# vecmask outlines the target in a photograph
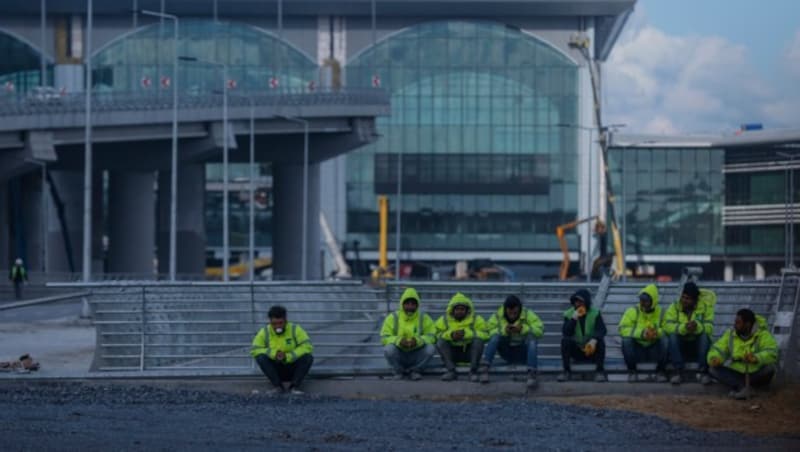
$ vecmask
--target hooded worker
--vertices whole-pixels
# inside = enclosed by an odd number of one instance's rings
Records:
[[[446,369],[445,373],[442,377],[442,381],[452,381],[456,379],[456,363],[468,362],[470,367],[470,381],[479,382],[477,372],[484,346],[484,341],[488,339],[488,335],[483,318],[475,313],[473,303],[470,298],[461,293],[456,293],[449,302],[445,314],[437,320],[435,325],[438,339],[436,345]]]
[[[487,325],[488,331],[491,336],[485,348],[484,358],[485,366],[481,368],[480,382],[489,383],[489,369],[497,352],[507,363],[518,363],[527,365],[527,380],[526,385],[530,390],[538,385],[537,372],[538,367],[537,340],[544,335],[544,326],[540,318],[531,310],[523,307],[520,299],[514,295],[509,295],[498,309],[490,318]]]
[[[668,356],[668,340],[662,328],[662,310],[659,304],[659,296],[658,289],[653,283],[645,287],[639,292],[637,305],[626,309],[619,323],[619,333],[622,340],[622,347],[624,359],[629,373],[628,378],[629,383],[638,381],[637,366],[639,362],[657,362],[656,373],[657,382],[667,382],[665,370]]]
[[[310,369],[313,362],[313,347],[307,333],[300,325],[288,321],[286,308],[279,306],[272,306],[268,312],[269,323],[258,331],[252,342],[251,355],[255,360],[264,374],[274,387],[271,393],[282,393],[288,390],[293,394],[301,394],[300,385]],[[288,382],[288,386],[284,387],[284,381]]]
[[[728,329],[711,348],[707,356],[707,362],[710,367],[711,376],[715,379],[731,388],[730,396],[736,399],[747,399],[751,397],[753,392],[752,387],[764,386],[770,383],[775,373],[775,364],[778,359],[778,346],[774,337],[768,330],[766,320],[761,315],[755,315],[750,309],[742,309],[737,312],[733,328]]]
[[[406,288],[401,296],[399,308],[385,318],[381,330],[381,340],[386,358],[394,373],[394,378],[399,380],[406,376],[415,381],[421,379],[421,370],[435,353],[435,326],[431,317],[420,309],[420,298],[415,288]]]
[[[571,360],[594,362],[596,369],[594,380],[598,382],[604,382],[608,380],[604,370],[605,346],[604,340],[607,330],[600,311],[591,305],[591,293],[584,288],[574,293],[570,298],[571,307],[565,311],[563,317],[561,349],[563,372],[556,378],[560,382],[571,380]]]
[[[700,382],[705,385],[711,384],[711,380],[707,373],[708,369],[706,358],[711,342],[713,332],[714,312],[717,297],[713,291],[706,289],[701,289],[693,282],[687,282],[684,286],[679,300],[670,305],[665,314],[663,327],[669,342],[669,355],[676,373],[671,377],[670,382],[677,385],[681,383],[685,357],[694,358],[697,362],[700,375]]]

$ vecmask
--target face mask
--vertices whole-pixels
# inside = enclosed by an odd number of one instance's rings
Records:
[[[275,332],[278,334],[282,334],[284,330],[283,328],[275,328]]]

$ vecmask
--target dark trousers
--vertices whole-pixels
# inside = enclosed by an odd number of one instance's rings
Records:
[[[706,359],[710,348],[711,342],[707,334],[701,334],[693,338],[687,336],[683,336],[673,333],[668,336],[669,344],[669,354],[674,368],[679,371],[684,368],[684,362],[687,358],[696,360],[700,372],[706,372],[708,367]]]
[[[598,339],[595,352],[592,356],[586,357],[583,350],[584,344],[577,343],[574,339],[568,338],[562,338],[561,345],[562,365],[564,370],[568,372],[571,370],[570,360],[573,359],[577,362],[587,362],[594,363],[598,372],[604,371],[605,347],[605,343],[603,339]]]
[[[655,362],[657,365],[657,371],[664,372],[667,363],[669,342],[666,336],[662,336],[659,340],[647,346],[643,345],[634,339],[627,337],[622,339],[622,349],[624,358],[628,371],[637,371],[637,363],[646,362]]]
[[[454,371],[457,362],[469,362],[471,372],[476,372],[479,365],[481,356],[484,348],[484,344],[482,340],[478,338],[474,338],[471,343],[464,345],[454,345],[443,339],[439,339],[436,345],[443,362],[447,370]]]
[[[304,355],[292,363],[287,363],[276,361],[271,359],[265,354],[260,354],[255,359],[264,374],[275,387],[282,388],[282,382],[287,381],[291,382],[291,387],[298,388],[309,371],[313,362],[313,358],[311,354]]]
[[[21,300],[22,298],[22,292],[23,282],[21,281],[13,281],[15,296],[17,300]]]
[[[713,367],[709,369],[709,374],[715,379],[721,383],[737,391],[745,387],[745,374],[739,372],[727,367]],[[750,385],[755,387],[768,385],[772,379],[775,373],[775,367],[771,365],[765,365],[757,371],[750,374]]]

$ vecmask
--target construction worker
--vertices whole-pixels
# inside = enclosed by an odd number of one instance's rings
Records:
[[[9,279],[12,283],[14,287],[15,295],[16,299],[18,300],[22,299],[22,288],[24,283],[28,280],[27,273],[25,267],[21,258],[17,258],[14,263],[10,270],[9,275]]]
[[[659,297],[658,289],[653,283],[645,287],[638,293],[638,305],[626,309],[619,323],[619,333],[622,340],[622,349],[624,358],[628,371],[628,382],[634,382],[638,381],[637,366],[639,362],[657,362],[656,378],[659,383],[668,381],[665,371],[668,355],[668,340],[662,328],[662,308],[658,305]]]
[[[422,379],[421,370],[435,353],[435,326],[431,317],[419,309],[420,302],[418,292],[412,288],[406,288],[400,298],[400,306],[398,310],[388,315],[384,320],[381,331],[381,341],[384,347],[384,353],[387,360],[394,372],[394,379],[399,380],[406,376],[415,381]]]
[[[509,364],[518,363],[527,365],[527,379],[526,384],[529,389],[535,388],[538,384],[537,375],[538,365],[537,340],[543,336],[544,330],[543,324],[539,317],[532,311],[523,307],[520,299],[514,295],[509,295],[495,313],[489,319],[487,327],[490,338],[485,348],[484,357],[484,365],[481,369],[480,382],[489,383],[489,369],[497,352]]]
[[[574,293],[570,298],[571,308],[565,311],[562,332],[561,348],[563,372],[557,377],[557,381],[564,382],[571,379],[571,358],[580,361],[589,361],[594,363],[596,367],[594,382],[606,382],[607,378],[604,368],[605,350],[605,337],[607,330],[600,311],[591,305],[591,295],[588,290],[582,289]]]
[[[684,356],[693,357],[697,360],[701,384],[706,385],[711,383],[706,362],[706,358],[711,342],[713,332],[714,306],[716,302],[716,293],[707,289],[701,289],[693,282],[687,282],[684,286],[679,300],[674,303],[667,309],[664,319],[663,329],[668,336],[669,346],[669,355],[676,373],[669,379],[672,384],[679,385],[682,381],[682,372],[684,368]]]
[[[475,313],[472,301],[462,293],[456,293],[449,302],[445,314],[438,319],[435,324],[438,339],[436,345],[446,369],[445,373],[442,377],[443,382],[456,380],[456,363],[469,362],[470,368],[470,381],[475,382],[479,381],[477,372],[484,346],[484,342],[488,337],[484,319]]]
[[[276,394],[288,391],[294,394],[303,394],[299,387],[310,369],[313,362],[313,347],[308,335],[302,327],[287,320],[287,313],[286,308],[279,306],[272,306],[268,312],[269,324],[259,330],[252,342],[251,354],[265,375],[274,387],[269,393]],[[284,385],[285,380],[289,385]]]
[[[761,315],[756,315],[749,309],[742,309],[737,312],[733,328],[727,330],[711,348],[707,356],[707,363],[711,367],[710,372],[714,379],[731,388],[730,397],[740,400],[749,399],[753,394],[753,387],[769,385],[775,373],[775,364],[778,358],[778,346],[776,340],[768,330],[766,320]]]

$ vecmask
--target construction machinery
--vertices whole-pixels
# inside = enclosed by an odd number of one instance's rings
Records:
[[[381,194],[378,198],[379,222],[379,261],[378,266],[372,272],[371,277],[373,281],[380,281],[394,277],[388,265],[388,218],[389,204],[388,197]]]
[[[351,267],[347,263],[334,236],[323,212],[320,210],[319,220],[326,244],[336,266],[336,270],[331,275],[336,279],[348,279],[352,277]]]
[[[221,259],[207,259],[205,271],[205,278],[211,280],[223,280],[223,268]],[[250,265],[248,261],[243,260],[229,265],[229,276],[231,280],[238,280],[243,278],[247,278],[250,270]],[[254,262],[255,275],[259,275],[266,269],[271,268],[272,264],[271,258],[256,258]]]
[[[577,220],[557,226],[556,230],[556,234],[563,256],[559,273],[559,280],[567,280],[569,271],[570,261],[568,246],[565,236],[565,232],[575,228],[580,225],[591,221],[598,220],[598,216],[594,216],[578,220]]]

